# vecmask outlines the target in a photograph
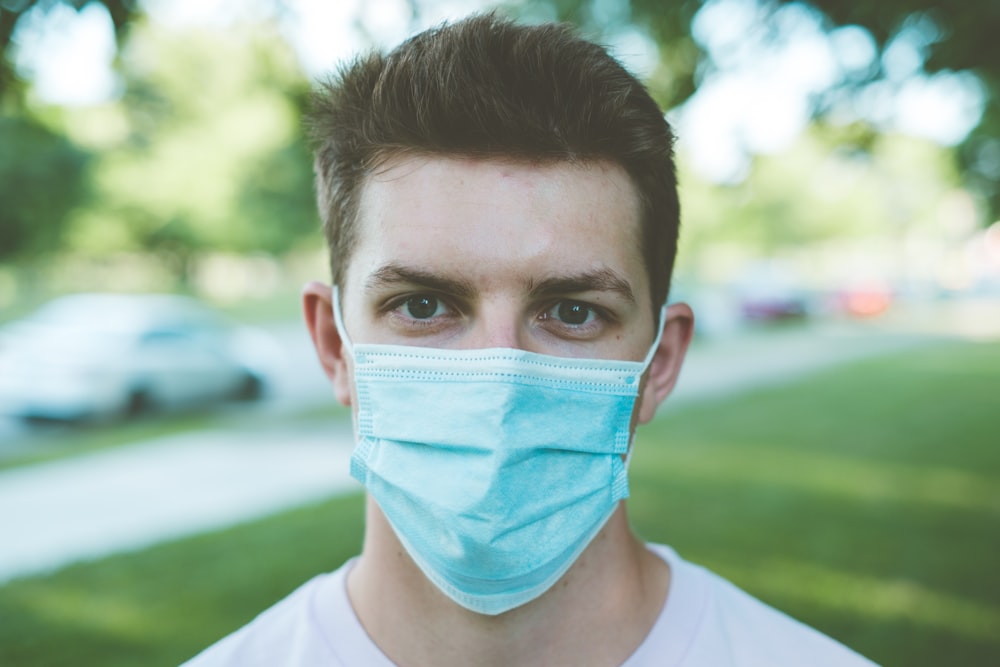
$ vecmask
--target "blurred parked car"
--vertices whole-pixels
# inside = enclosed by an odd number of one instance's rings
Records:
[[[227,399],[256,399],[264,390],[263,370],[254,366],[251,352],[265,334],[234,324],[192,298],[168,295],[78,294],[56,299],[28,317],[0,329],[0,413],[22,417],[67,420],[135,415],[154,409],[171,409]]]
[[[773,295],[757,295],[744,297],[741,306],[741,311],[744,318],[750,321],[774,321],[806,318],[808,311],[808,304],[804,298],[793,294],[775,294]]]
[[[871,283],[846,287],[837,292],[834,298],[834,308],[839,312],[855,317],[873,317],[883,314],[890,306],[892,302],[892,293],[889,287],[878,283]]]
[[[796,273],[775,260],[756,262],[745,269],[734,287],[740,304],[740,312],[744,320],[755,322],[766,322],[801,319],[810,315],[810,302],[807,294],[801,287]]]

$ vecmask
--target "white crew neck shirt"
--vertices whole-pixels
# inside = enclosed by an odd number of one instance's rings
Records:
[[[820,633],[757,600],[714,573],[683,560],[672,548],[650,544],[648,548],[668,563],[672,574],[667,600],[648,636],[621,667],[851,667],[870,667],[875,664]],[[395,667],[368,636],[354,612],[347,593],[346,578],[356,559],[350,560],[333,573],[319,574],[242,628],[213,645],[188,662],[183,667]]]

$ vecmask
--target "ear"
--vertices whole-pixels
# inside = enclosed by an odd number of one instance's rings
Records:
[[[303,288],[302,301],[305,320],[322,368],[331,382],[337,401],[346,406],[351,406],[351,389],[352,385],[347,355],[340,335],[335,325],[332,308],[332,288],[328,285],[315,281],[309,283]]]
[[[639,423],[647,423],[654,417],[657,409],[673,389],[679,376],[683,361],[693,334],[694,314],[687,304],[679,303],[668,306],[663,324],[663,333],[653,358],[640,399],[638,418]]]

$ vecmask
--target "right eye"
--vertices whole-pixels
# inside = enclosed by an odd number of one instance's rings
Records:
[[[409,297],[400,307],[403,312],[408,316],[414,319],[421,320],[429,319],[437,315],[443,314],[444,310],[438,298],[432,295],[427,295],[423,294]]]

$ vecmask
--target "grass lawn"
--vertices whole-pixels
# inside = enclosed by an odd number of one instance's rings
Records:
[[[692,406],[645,429],[632,464],[631,519],[645,539],[671,543],[684,557],[712,568],[758,597],[837,638],[885,665],[995,665],[1000,651],[1000,395],[1000,343],[938,346],[830,371],[791,386],[756,392],[723,402]]]
[[[128,446],[179,434],[212,430],[242,429],[249,432],[261,425],[273,426],[277,420],[290,424],[316,420],[349,419],[349,412],[345,407],[331,403],[294,410],[277,416],[250,404],[235,406],[211,405],[201,409],[175,413],[146,415],[135,419],[117,422],[71,425],[51,425],[49,433],[37,434],[23,440],[0,457],[0,470],[76,457],[108,449]]]
[[[670,412],[641,432],[632,469],[631,518],[642,536],[669,543],[687,558],[707,565],[764,600],[842,640],[885,665],[991,665],[1000,651],[1000,422],[1000,344],[955,343],[846,367],[798,383]],[[362,500],[353,495],[227,530],[64,569],[54,575],[17,581],[0,589],[0,665],[174,665],[243,623],[317,572],[332,569],[359,550],[362,528]]]

